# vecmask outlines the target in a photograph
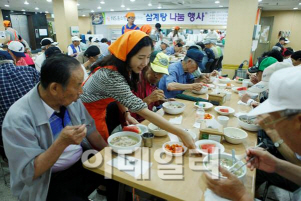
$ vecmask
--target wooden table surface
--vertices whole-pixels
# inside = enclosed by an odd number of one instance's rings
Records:
[[[149,179],[142,179],[138,180],[131,176],[113,167],[113,179],[127,185],[164,199],[174,201],[178,200],[199,201],[204,200],[204,193],[207,187],[204,181],[205,179],[203,174],[204,170],[193,170],[189,167],[192,161],[202,161],[203,157],[197,156],[191,156],[187,151],[183,157],[177,157],[177,160],[173,160],[171,164],[181,166],[180,171],[182,171],[183,178],[174,180],[172,179],[167,180],[165,179],[161,179],[158,166],[163,167],[154,158],[154,154],[156,150],[160,149],[165,142],[170,141],[168,136],[162,137],[154,137],[153,146],[150,150],[150,161],[153,163],[151,167]],[[222,142],[225,148],[225,152],[231,154],[232,149],[236,149],[236,155],[240,158],[244,157],[246,148],[257,145],[257,137],[256,132],[245,131],[248,133],[248,137],[243,144],[235,145],[229,143],[225,141]],[[198,128],[192,128],[195,121],[195,115],[196,109],[193,104],[194,102],[182,100],[177,100],[186,104],[186,110],[181,114],[183,117],[182,125],[178,125],[182,128],[190,129],[196,133],[199,134]],[[104,158],[105,162],[102,163],[101,167],[88,169],[96,173],[103,175],[110,173],[106,160],[110,160],[109,155],[103,150],[97,154],[101,154]],[[254,194],[255,182],[255,171],[251,172],[248,168],[244,183],[244,184],[250,192]],[[239,98],[237,93],[232,92],[231,100],[226,102],[223,106],[228,106],[234,108],[238,112],[237,110],[242,110],[246,109],[237,105]],[[235,116],[231,116],[227,127],[239,127],[237,118]],[[218,115],[214,108],[205,111],[217,117]],[[207,95],[196,95],[186,91],[185,94],[203,98]],[[169,119],[180,115],[172,115],[164,114],[164,118]],[[91,163],[95,160],[95,156],[90,159]],[[149,121],[144,121],[143,124],[148,125]],[[237,86],[241,86],[241,84],[232,83]],[[202,164],[198,164],[198,167],[202,167]],[[138,159],[140,157],[135,155]]]

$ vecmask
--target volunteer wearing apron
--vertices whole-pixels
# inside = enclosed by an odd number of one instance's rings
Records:
[[[11,42],[12,41],[19,41],[18,34],[18,33],[15,29],[11,28],[11,22],[9,20],[5,20],[4,19],[3,24],[5,28],[5,32],[6,38],[4,42],[3,43],[3,44],[7,44]]]
[[[130,12],[128,13],[127,13],[125,17],[127,18],[128,23],[122,27],[122,34],[123,34],[129,31],[135,30],[139,30],[139,27],[138,26],[134,24],[135,18],[135,14],[131,12]]]
[[[96,64],[98,67],[94,69],[92,74],[85,82],[83,88],[83,93],[80,98],[95,121],[97,129],[104,139],[107,139],[109,135],[105,119],[106,113],[106,108],[108,104],[114,101],[118,101],[120,105],[120,109],[125,116],[126,120],[134,121],[127,108],[132,112],[136,113],[163,129],[180,137],[186,146],[190,148],[195,148],[193,140],[187,132],[170,124],[169,122],[159,115],[151,111],[147,108],[147,104],[133,94],[131,90],[137,91],[137,83],[139,79],[139,73],[148,65],[150,56],[152,49],[152,41],[144,32],[138,31],[131,31],[126,33],[116,40],[109,48],[109,50],[112,54]]]

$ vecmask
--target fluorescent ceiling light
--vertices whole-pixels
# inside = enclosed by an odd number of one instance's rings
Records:
[[[92,13],[94,13],[94,10],[91,10]]]
[[[114,9],[110,9],[110,11],[114,11]]]
[[[38,6],[37,8],[36,6],[35,10],[39,10]]]
[[[27,0],[23,3],[26,5],[28,5],[29,4]]]
[[[103,1],[99,2],[102,4],[105,4],[105,2]]]
[[[151,2],[150,4],[149,2],[148,6],[152,6]]]
[[[159,3],[158,8],[159,9],[163,8],[162,7]]]
[[[258,2],[262,2],[262,0],[258,0]]]
[[[123,4],[120,6],[123,8],[126,6]]]
[[[130,8],[125,9],[128,10],[130,10]]]
[[[216,4],[219,4],[221,2],[219,1],[215,1]]]
[[[223,7],[223,5],[219,5],[219,7]]]
[[[23,11],[25,11],[25,9],[20,10]]]
[[[296,10],[299,9],[297,8],[299,7],[296,7],[292,9]]]
[[[50,13],[47,11],[45,11],[45,13]]]
[[[135,0],[130,0],[131,2],[135,2]]]
[[[10,6],[6,4],[5,7],[9,7]]]
[[[47,2],[52,2],[52,0],[47,0]]]
[[[301,5],[301,3],[298,4]]]
[[[84,17],[87,15],[82,15]]]
[[[100,5],[98,8],[97,6],[97,9],[101,9]]]
[[[77,4],[77,6],[80,6],[80,4]]]

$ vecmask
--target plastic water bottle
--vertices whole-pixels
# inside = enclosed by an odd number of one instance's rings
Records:
[[[205,112],[203,108],[198,108],[196,111],[196,120],[194,120],[198,123],[202,123],[202,122],[204,119]]]

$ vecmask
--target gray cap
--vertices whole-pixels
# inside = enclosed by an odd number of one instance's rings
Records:
[[[170,41],[166,39],[163,39],[162,42],[163,43],[167,45],[168,46],[170,46]]]
[[[153,41],[158,42],[157,36],[153,34],[152,34],[149,36]]]
[[[205,40],[203,43],[204,45],[211,44],[211,41],[209,40]]]

